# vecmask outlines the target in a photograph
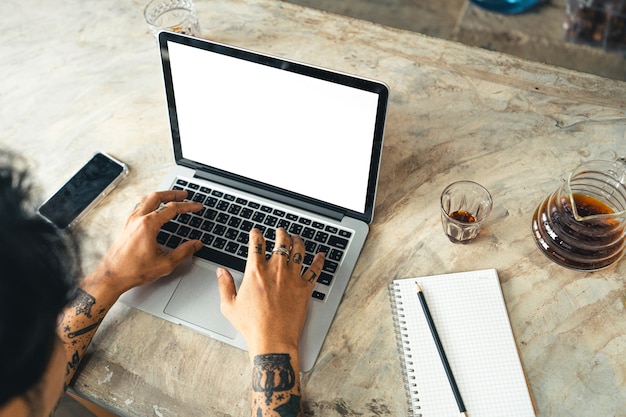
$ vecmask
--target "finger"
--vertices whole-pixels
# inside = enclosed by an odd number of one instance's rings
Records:
[[[321,273],[324,264],[325,254],[321,252],[316,254],[310,266],[302,276],[302,279],[311,284],[315,284]]]
[[[291,236],[287,233],[285,229],[281,227],[276,230],[276,237],[275,246],[272,252],[272,257],[280,256],[284,260],[288,262],[290,258],[291,249],[292,245],[292,241]]]
[[[196,252],[201,249],[203,245],[201,241],[197,240],[191,240],[183,243],[173,250],[168,252],[166,256],[170,262],[171,270],[167,272],[169,273],[179,264],[190,257]]]
[[[303,263],[305,251],[304,241],[297,234],[292,237],[292,247],[290,261],[290,265],[295,269],[300,269]]]
[[[249,239],[248,258],[247,256],[248,263],[253,264],[257,264],[261,259],[265,261],[265,241],[263,237],[262,233],[258,228],[253,228],[250,232]]]
[[[218,280],[218,288],[220,296],[220,305],[222,313],[226,315],[226,311],[230,308],[235,299],[237,294],[236,289],[235,283],[233,278],[229,271],[223,268],[218,268],[216,272]]]
[[[201,203],[191,202],[169,202],[161,206],[152,212],[158,216],[163,224],[170,220],[179,214],[200,211],[203,207]]]
[[[163,204],[173,201],[182,201],[188,196],[187,191],[181,190],[167,190],[169,191],[154,192],[143,198],[143,203],[138,209],[138,214],[144,215],[156,210]]]
[[[142,196],[140,200],[135,206],[133,210],[133,212],[135,212],[139,209],[144,205],[147,198],[147,196]]]

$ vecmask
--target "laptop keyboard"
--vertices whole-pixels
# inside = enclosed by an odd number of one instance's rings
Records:
[[[243,198],[182,179],[177,179],[172,189],[188,191],[188,200],[202,203],[204,207],[198,212],[180,214],[163,226],[157,237],[158,243],[173,248],[188,240],[200,239],[204,245],[195,255],[196,256],[242,272],[244,271],[248,252],[249,231],[254,227],[262,231],[266,242],[266,258],[270,256],[275,243],[276,229],[282,227],[292,235],[298,235],[304,240],[306,253],[303,262],[303,270],[310,266],[315,253],[324,252],[326,256],[323,269],[317,281],[319,283],[312,295],[315,300],[324,301],[328,294],[335,274],[352,237],[351,231],[280,209],[274,208],[248,198]]]

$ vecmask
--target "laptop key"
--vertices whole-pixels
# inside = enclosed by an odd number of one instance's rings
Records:
[[[245,259],[241,259],[235,256],[222,252],[211,247],[205,245],[198,251],[193,255],[195,256],[209,261],[214,262],[225,267],[242,272],[244,271],[246,262]]]
[[[171,221],[169,221],[162,226],[161,229],[172,233],[175,233],[179,226],[178,224]]]
[[[231,217],[228,214],[224,213],[219,213],[216,219],[216,222],[223,224],[225,224],[229,221],[227,220]]]
[[[235,229],[231,228],[229,228],[225,234],[224,236],[228,239],[231,240],[236,240],[237,237],[239,233],[239,231]]]
[[[223,249],[226,245],[227,241],[225,239],[218,237],[216,237],[212,245],[212,247],[220,249]]]
[[[320,243],[326,243],[327,239],[328,241],[329,234],[325,232],[319,231],[315,234],[314,240]]]
[[[240,224],[242,221],[240,218],[236,217],[232,216],[234,217],[231,217],[227,224],[229,224],[227,225],[234,228],[238,228]]]
[[[182,240],[180,237],[176,236],[171,236],[168,240],[166,244],[166,246],[170,248],[174,248],[178,247]]]
[[[226,252],[233,253],[233,254],[236,253],[240,245],[235,242],[228,242],[224,248]]]
[[[214,238],[214,236],[210,234],[206,233],[202,236],[201,240],[204,245],[209,246],[213,242]]]
[[[326,272],[334,274],[336,272],[338,265],[338,264],[334,262],[327,259],[325,259],[324,265],[322,270]]]
[[[348,244],[348,240],[337,236],[330,236],[329,240],[328,240],[327,244],[336,248],[344,250],[347,248]]]
[[[288,230],[290,234],[295,235],[300,235],[300,234],[302,231],[303,227],[301,224],[293,223]]]
[[[214,220],[216,217],[218,212],[216,210],[212,209],[207,209],[204,215],[204,217],[210,220]]]
[[[275,227],[278,221],[278,218],[270,215],[271,216],[267,216],[267,217],[263,223],[268,226],[273,227]]]
[[[248,208],[243,208],[240,213],[239,215],[243,218],[248,219],[250,219],[254,212],[252,209]]]
[[[228,209],[228,213],[232,214],[233,215],[238,215],[241,210],[242,207],[239,205],[235,204],[231,204],[229,208]]]
[[[249,234],[245,232],[241,232],[237,238],[237,242],[242,243],[240,244],[247,245],[249,242]]]
[[[197,216],[192,216],[191,221],[190,219],[189,226],[191,226],[193,228],[199,228],[201,224],[202,224],[204,220],[201,217]]]
[[[204,194],[200,193],[196,193],[192,200],[192,201],[200,203],[204,203],[205,200],[207,196]]]
[[[329,232],[331,234],[337,234],[339,229],[333,226],[327,225],[324,230],[327,232]]]
[[[240,228],[240,229],[246,232],[248,232],[254,227],[254,223],[253,223],[249,221],[245,220],[241,223]]]
[[[329,286],[331,283],[333,279],[333,276],[327,273],[323,272],[321,272],[319,277],[317,280],[318,283]]]
[[[339,236],[346,238],[350,238],[352,235],[352,233],[348,231],[342,230],[339,231]]]
[[[322,252],[327,256],[330,250],[330,248],[328,246],[320,244],[317,249],[317,253]]]
[[[275,229],[268,228],[264,234],[264,237],[265,239],[274,240],[276,239],[276,233]]]
[[[170,236],[170,234],[163,231],[160,231],[157,236],[157,242],[162,245],[165,244],[167,240]]]
[[[338,262],[340,261],[342,257],[344,252],[340,250],[336,249],[331,249],[329,253],[328,254],[327,259],[329,259]]]
[[[217,209],[221,211],[226,211],[230,205],[231,204],[224,200],[219,200],[216,206]]]
[[[312,296],[312,298],[314,298],[318,300],[323,301],[325,298],[325,294],[318,291],[313,291]]]
[[[200,227],[203,230],[207,232],[210,232],[214,226],[215,224],[215,223],[208,220],[205,220]]]
[[[203,233],[198,230],[192,230],[188,237],[189,237],[190,240],[197,240],[201,238],[202,234]]]
[[[315,253],[315,252],[317,245],[315,242],[306,240],[308,241],[305,241],[305,248],[306,252],[311,253]]]
[[[191,231],[191,229],[187,226],[181,225],[183,226],[180,226],[176,234],[182,237],[188,237],[188,236]]]
[[[252,218],[253,221],[258,223],[262,223],[265,218],[265,214],[264,214],[260,212],[255,212]]]

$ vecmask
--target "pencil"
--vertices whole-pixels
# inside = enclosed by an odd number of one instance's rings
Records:
[[[460,412],[460,417],[467,417],[466,409],[461,396],[453,374],[448,361],[429,309],[425,297],[421,288],[417,282],[415,283],[418,297],[426,318],[429,327],[446,374]]]

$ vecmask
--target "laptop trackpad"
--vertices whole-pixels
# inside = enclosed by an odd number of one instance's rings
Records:
[[[237,331],[223,315],[220,310],[220,299],[215,268],[206,266],[199,263],[193,262],[192,267],[180,272],[184,275],[165,308],[164,312],[181,320],[210,331],[232,339],[237,335]]]

